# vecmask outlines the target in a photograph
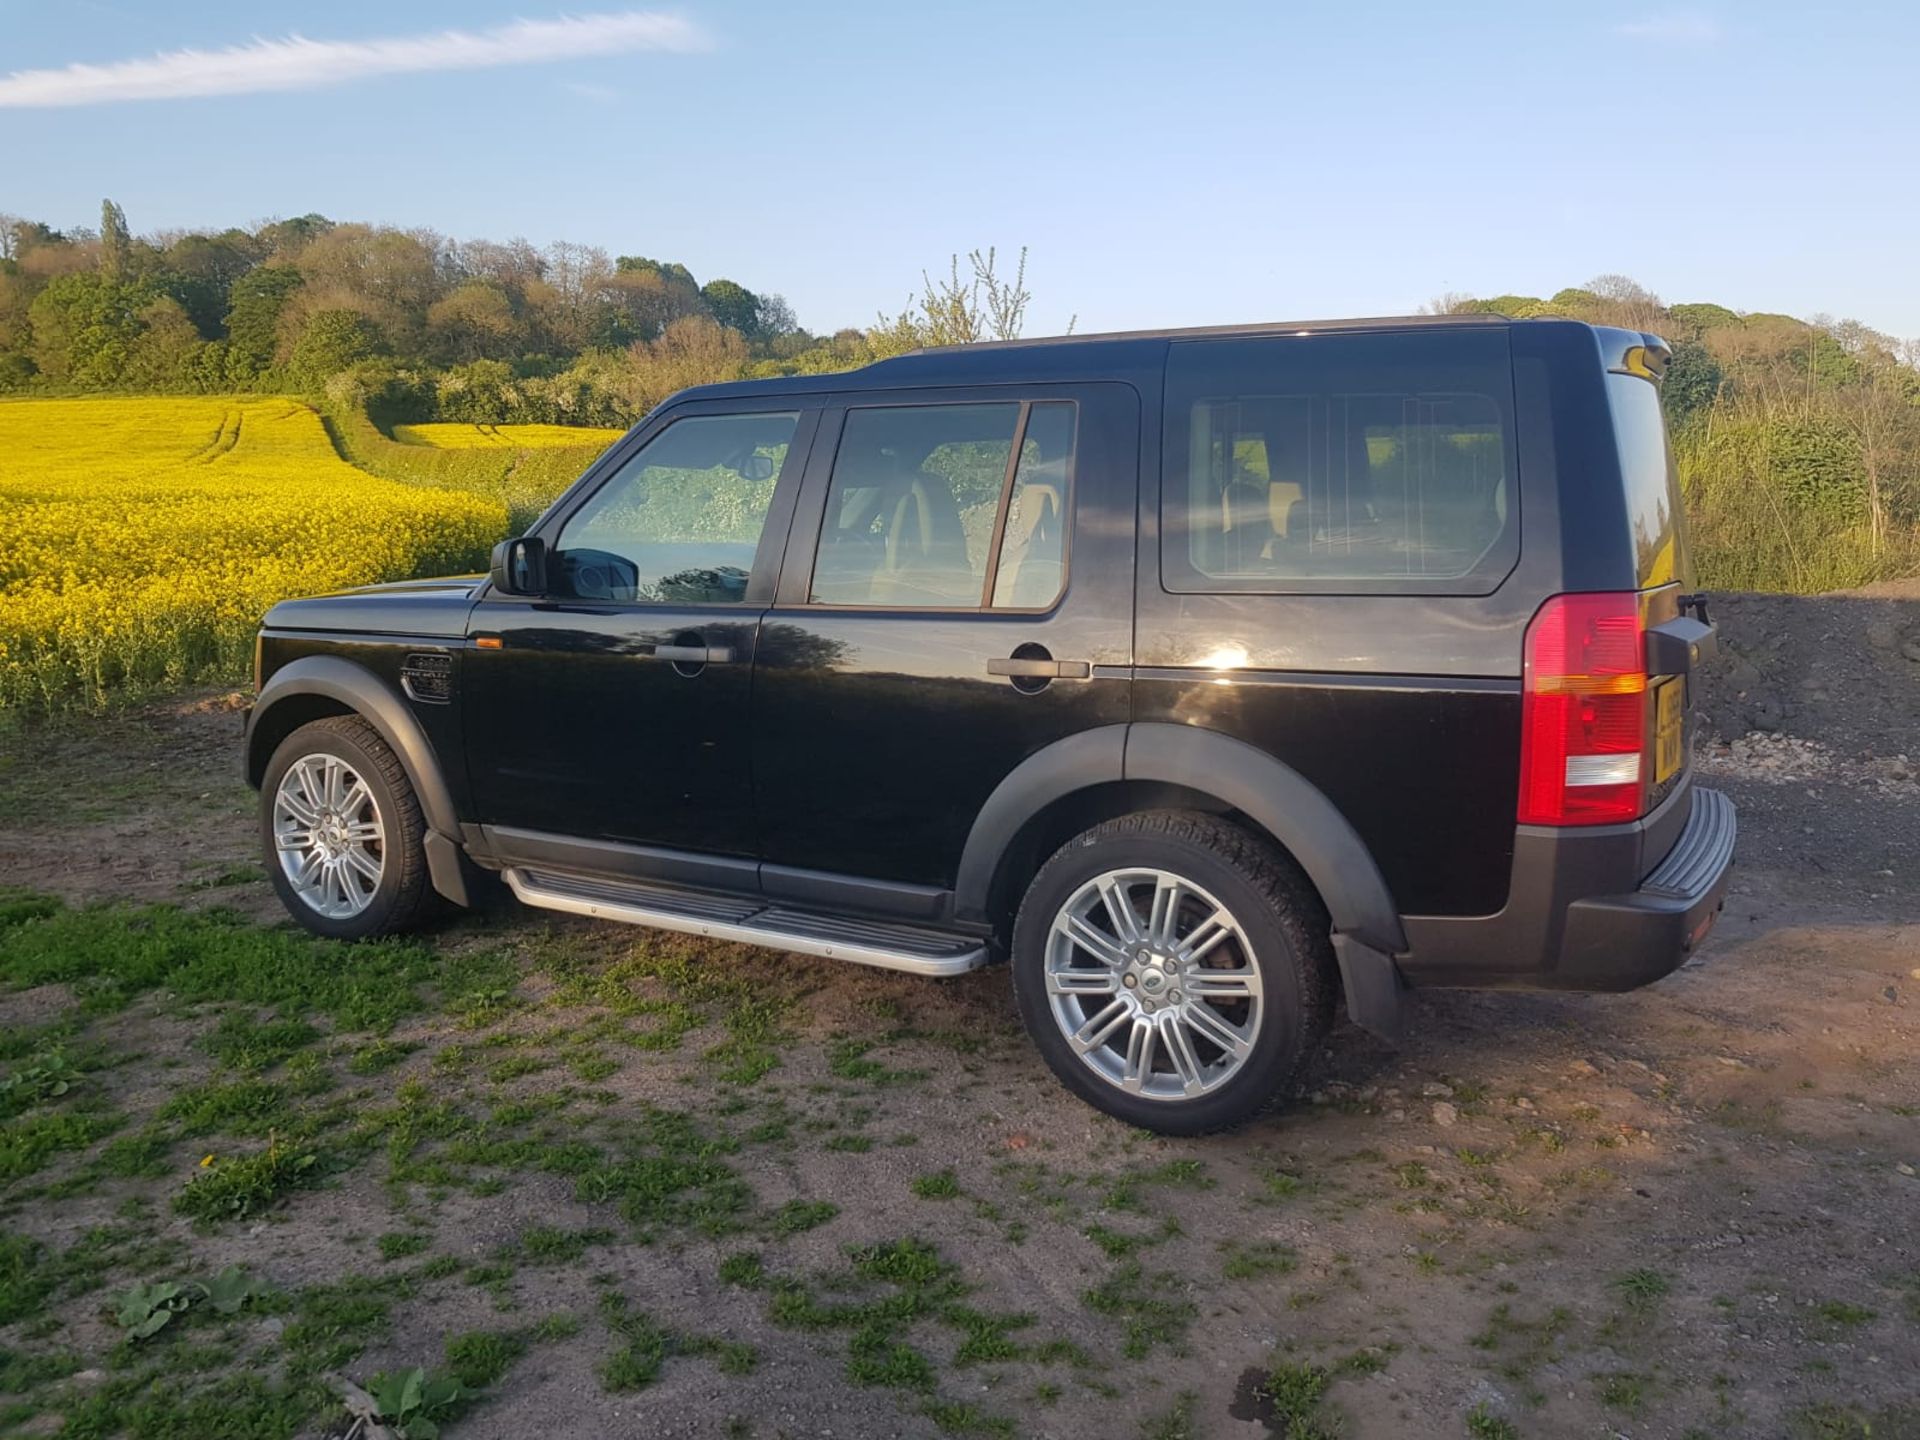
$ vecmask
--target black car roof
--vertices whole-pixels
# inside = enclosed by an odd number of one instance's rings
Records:
[[[1344,331],[1385,331],[1432,327],[1499,327],[1517,323],[1502,314],[1465,314],[1275,322],[1075,335],[991,342],[918,350],[847,371],[730,382],[693,387],[673,397],[675,401],[843,391],[1119,377],[1160,364],[1168,342],[1188,338],[1228,338]]]

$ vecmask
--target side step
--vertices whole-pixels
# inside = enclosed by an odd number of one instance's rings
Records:
[[[908,925],[828,916],[750,899],[514,866],[501,873],[520,902],[536,907],[936,977],[959,975],[986,964],[987,946],[977,939]]]

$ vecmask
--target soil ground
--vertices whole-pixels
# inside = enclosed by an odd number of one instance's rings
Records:
[[[418,1001],[366,1024],[364,996],[276,1003],[312,1027],[250,1048],[225,1043],[271,1010],[197,1000],[190,954],[144,971],[152,922],[127,911],[74,949],[65,980],[20,987],[0,934],[0,1432],[341,1435],[343,1382],[449,1363],[488,1383],[446,1412],[458,1437],[941,1435],[1846,1437],[1920,1436],[1920,588],[1839,597],[1727,597],[1697,772],[1740,807],[1740,866],[1725,916],[1698,956],[1664,982],[1626,996],[1419,993],[1405,1045],[1392,1050],[1344,1024],[1323,1042],[1295,1099],[1235,1135],[1176,1142],[1134,1133],[1067,1098],[1020,1034],[1001,971],[944,984],[500,909],[460,919],[396,961]],[[65,900],[177,905],[208,943],[294,944],[258,867],[230,700],[204,694],[135,714],[0,736],[0,884]],[[203,1299],[150,1339],[129,1342],[115,1313],[134,1282],[203,1279],[237,1264],[263,1291],[228,1318]],[[188,1188],[264,1154],[316,1156],[219,1213],[173,1209]],[[307,963],[373,966],[361,953],[319,948]],[[53,1122],[104,1116],[105,1134]]]

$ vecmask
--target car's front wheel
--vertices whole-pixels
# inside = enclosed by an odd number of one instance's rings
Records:
[[[370,724],[354,715],[314,721],[294,731],[275,751],[264,774],[261,790],[261,831],[268,875],[288,912],[307,929],[329,938],[355,939],[392,933],[414,927],[432,913],[434,894],[427,880],[423,843],[425,827],[420,807],[398,758]]]
[[[1164,1134],[1197,1134],[1232,1126],[1257,1112],[1289,1080],[1331,1016],[1333,964],[1325,912],[1305,877],[1260,838],[1217,817],[1187,812],[1149,812],[1104,823],[1069,841],[1038,872],[1015,922],[1012,963],[1016,1000],[1027,1028],[1055,1073],[1083,1099],[1120,1119]]]

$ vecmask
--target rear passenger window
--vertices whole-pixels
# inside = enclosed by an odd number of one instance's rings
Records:
[[[1074,405],[1064,402],[1008,403],[856,408],[847,413],[834,466],[811,590],[813,603],[901,608],[1046,608],[1059,596],[1065,577],[1068,491],[1074,436]]]
[[[1372,334],[1329,334],[1175,343],[1169,357],[1162,513],[1164,579],[1170,590],[1272,592],[1434,590],[1472,593],[1491,589],[1511,566],[1517,547],[1511,376],[1504,329]]]

